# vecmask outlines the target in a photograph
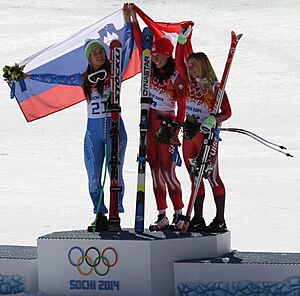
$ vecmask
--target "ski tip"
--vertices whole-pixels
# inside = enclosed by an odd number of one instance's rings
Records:
[[[236,35],[237,34],[233,31],[231,31],[231,34],[232,38],[236,39],[238,42],[240,39],[243,35],[244,34],[240,34]]]
[[[289,153],[286,153],[284,154],[288,157],[295,157]]]
[[[143,30],[143,34],[152,34],[152,32],[150,28],[149,27],[145,27]]]
[[[121,44],[121,42],[117,39],[113,39],[110,44],[110,47],[119,47]]]
[[[143,50],[147,49],[151,50],[150,49],[153,42],[153,34],[149,27],[145,27],[143,30],[142,39],[142,48]]]
[[[237,36],[237,40],[241,40],[239,39],[244,35],[242,34],[238,34]]]

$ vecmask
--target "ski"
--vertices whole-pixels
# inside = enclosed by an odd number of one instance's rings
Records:
[[[110,44],[110,64],[111,68],[110,79],[110,99],[109,110],[111,113],[111,122],[110,137],[111,141],[110,148],[110,158],[109,162],[110,168],[110,203],[109,210],[108,231],[115,232],[121,231],[119,213],[119,195],[123,188],[119,184],[119,167],[120,163],[119,158],[119,126],[121,109],[120,104],[121,76],[122,49],[121,44],[119,40],[113,40]]]
[[[142,64],[141,83],[140,116],[139,133],[140,131],[139,150],[137,159],[138,165],[137,188],[136,204],[135,227],[135,233],[144,233],[144,221],[145,187],[145,183],[146,175],[145,171],[146,167],[146,138],[148,126],[148,114],[151,101],[150,94],[151,59],[151,53],[150,51],[153,40],[153,35],[150,29],[147,27],[143,29],[142,38]]]
[[[183,220],[183,225],[181,230],[181,234],[186,234],[191,216],[192,210],[200,187],[201,179],[208,176],[212,168],[209,164],[214,157],[216,153],[216,149],[218,142],[212,130],[208,130],[205,135],[202,148],[199,154],[193,161],[191,165],[191,175],[195,177],[195,188],[194,192],[189,201],[186,213]],[[229,73],[233,58],[238,42],[242,36],[242,34],[236,35],[232,30],[231,35],[231,43],[225,66],[222,77],[220,85],[218,91],[212,115],[216,115],[219,111],[221,106]]]

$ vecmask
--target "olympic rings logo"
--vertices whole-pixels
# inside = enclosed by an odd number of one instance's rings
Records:
[[[209,91],[207,88],[201,86],[196,83],[192,83],[188,85],[189,94],[192,98],[199,99],[200,99],[205,96],[208,95]]]
[[[88,248],[85,252],[78,246],[74,246],[69,250],[68,255],[68,259],[71,265],[77,268],[77,270],[81,275],[86,276],[90,275],[94,270],[96,274],[100,276],[104,276],[108,274],[111,268],[112,268],[117,264],[118,260],[118,255],[115,249],[111,247],[107,247],[101,252],[95,247]]]

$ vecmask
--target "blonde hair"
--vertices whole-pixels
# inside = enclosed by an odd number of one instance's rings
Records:
[[[215,73],[208,58],[205,53],[201,52],[196,52],[198,53],[193,53],[187,58],[187,62],[188,61],[192,59],[198,66],[201,71],[200,72],[200,76],[202,77],[197,77],[200,79],[200,83],[204,84],[208,84],[210,85],[217,81],[217,78]],[[193,80],[193,79],[190,75],[188,70],[188,75],[189,81]]]

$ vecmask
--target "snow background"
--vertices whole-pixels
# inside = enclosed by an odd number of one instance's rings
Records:
[[[229,47],[231,30],[244,34],[238,46],[227,85],[227,91],[234,115],[222,126],[246,128],[270,140],[288,147],[294,158],[289,158],[268,149],[247,137],[223,132],[220,153],[220,172],[227,190],[226,221],[232,235],[232,249],[245,251],[300,252],[300,197],[299,125],[300,45],[300,1],[257,0],[251,1],[223,1],[219,0],[205,1],[157,1],[135,1],[137,5],[156,21],[174,21],[193,20],[195,24],[192,42],[194,51],[204,51],[209,57],[217,75],[221,77]],[[83,140],[86,127],[86,106],[84,102],[49,117],[27,124],[15,100],[9,100],[9,87],[0,78],[0,245],[36,245],[37,237],[56,231],[85,229],[94,218],[91,201],[88,192],[87,179],[83,158]],[[0,0],[0,66],[10,65],[62,39],[121,8],[123,1],[69,0],[48,0],[8,1]],[[126,188],[124,202],[126,213],[121,215],[123,228],[134,228],[137,169],[136,159],[139,137],[138,128],[140,75],[122,85],[122,114],[129,136],[124,173]],[[148,169],[146,200],[146,226],[155,219],[157,213],[152,188],[151,176]],[[186,168],[177,168],[177,174],[182,186],[184,202],[187,206],[190,192],[190,184]],[[209,184],[206,183],[205,217],[208,224],[215,216],[215,208]],[[169,198],[169,218],[173,214]],[[106,188],[106,202],[109,195]]]

